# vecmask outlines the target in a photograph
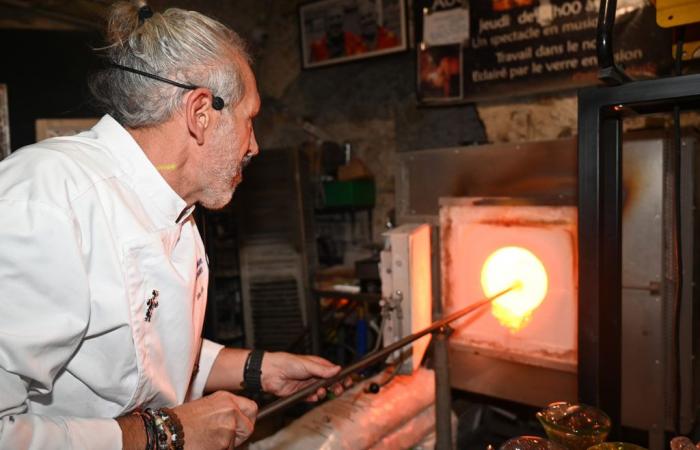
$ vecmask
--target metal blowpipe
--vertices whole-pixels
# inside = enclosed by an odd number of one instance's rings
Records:
[[[488,298],[476,302],[433,323],[429,327],[401,339],[375,352],[344,368],[334,377],[322,379],[287,397],[279,399],[260,409],[256,420],[262,419],[290,406],[314,393],[320,388],[327,387],[345,379],[348,375],[371,366],[384,359],[392,353],[430,333],[440,329],[454,321],[490,303],[497,298],[518,287],[518,282],[508,288]]]

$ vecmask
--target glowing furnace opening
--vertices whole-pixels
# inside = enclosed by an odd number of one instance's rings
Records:
[[[509,328],[511,332],[517,332],[527,324],[533,312],[542,302],[547,293],[548,285],[547,273],[543,264],[532,252],[521,247],[510,246],[498,249],[487,258],[482,268],[481,275],[481,283],[483,291],[488,298],[514,285],[514,289],[496,299],[492,304],[491,312],[501,325]]]

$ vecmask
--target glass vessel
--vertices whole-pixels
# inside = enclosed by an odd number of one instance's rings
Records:
[[[544,428],[549,439],[562,445],[571,450],[585,450],[604,441],[610,431],[611,423],[610,418],[600,409],[587,405],[564,402],[552,403],[535,415]]]
[[[565,450],[565,448],[558,444],[542,437],[536,436],[519,436],[510,439],[504,443],[499,448],[499,450]]]

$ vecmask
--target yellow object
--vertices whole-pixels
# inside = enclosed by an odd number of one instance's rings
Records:
[[[700,41],[694,41],[690,42],[685,42],[683,46],[682,60],[687,61],[693,59],[700,59]],[[674,44],[672,48],[672,55],[675,56],[676,52],[677,44]]]
[[[169,171],[174,170],[177,168],[177,164],[173,163],[169,163],[171,164],[163,164],[156,166],[157,170],[161,171],[161,170],[165,171],[165,170]]]
[[[520,247],[511,246],[498,249],[487,258],[482,268],[481,275],[481,285],[486,296],[490,297],[514,285],[514,289],[498,298],[492,303],[492,313],[501,324],[509,328],[512,332],[516,332],[526,325],[530,318],[532,313],[543,301],[548,289],[548,280],[546,271],[540,260],[530,251]]]
[[[656,0],[656,7],[657,11],[656,20],[658,25],[665,28],[674,27],[693,23],[700,22],[700,0]]]

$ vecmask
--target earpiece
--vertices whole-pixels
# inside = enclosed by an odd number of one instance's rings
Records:
[[[212,105],[213,109],[217,110],[221,110],[224,108],[225,104],[224,100],[221,97],[217,96],[213,96],[212,103]]]
[[[369,385],[365,390],[365,392],[373,394],[377,394],[380,390],[381,386],[377,383],[373,382],[369,384]]]

